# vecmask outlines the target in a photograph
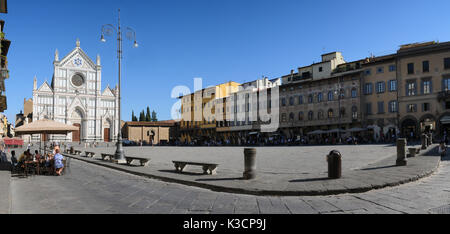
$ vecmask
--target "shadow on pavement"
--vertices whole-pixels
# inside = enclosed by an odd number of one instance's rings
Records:
[[[0,171],[11,171],[11,163],[9,162],[1,162],[0,165]]]
[[[331,180],[331,179],[327,177],[322,177],[324,178],[313,178],[305,179],[291,180],[288,182],[307,182],[322,181]]]
[[[391,165],[387,166],[385,166],[375,167],[369,168],[359,169],[363,171],[374,170],[381,169],[390,168],[397,167],[397,165]]]
[[[239,180],[243,180],[245,179],[241,177],[238,177],[234,178],[219,178],[203,179],[198,179],[195,181],[224,181]]]
[[[171,173],[174,174],[195,176],[203,175],[208,176],[202,173],[188,172],[182,171],[184,172],[177,172],[174,170],[159,170],[159,172]]]

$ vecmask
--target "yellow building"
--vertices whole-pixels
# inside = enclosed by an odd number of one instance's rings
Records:
[[[182,118],[180,124],[181,137],[180,141],[189,143],[197,141],[198,142],[210,139],[214,139],[216,136],[216,130],[217,122],[215,117],[216,109],[216,100],[229,96],[230,94],[238,91],[240,84],[236,82],[232,81],[225,83],[200,90],[190,94],[180,97],[181,101],[181,116]]]

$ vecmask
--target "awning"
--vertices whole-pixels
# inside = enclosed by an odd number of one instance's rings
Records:
[[[359,132],[366,131],[369,129],[367,128],[350,128],[352,129],[348,129],[347,132]]]
[[[440,119],[440,122],[443,124],[450,124],[450,116],[444,116],[444,117]]]
[[[314,135],[328,133],[326,131],[320,130],[314,130],[316,131],[309,132],[308,135]]]

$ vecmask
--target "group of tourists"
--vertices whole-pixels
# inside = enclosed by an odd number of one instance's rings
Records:
[[[55,174],[60,177],[64,169],[64,162],[63,164],[64,157],[60,153],[60,148],[57,146],[55,146],[52,153],[40,154],[38,150],[34,150],[34,155],[29,148],[20,155],[18,159],[16,158],[16,154],[15,150],[11,151],[11,160],[13,167],[17,168],[22,171],[26,170],[30,167],[38,170],[41,169],[51,175]]]

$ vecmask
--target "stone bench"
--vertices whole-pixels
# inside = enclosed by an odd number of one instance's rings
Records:
[[[114,159],[114,155],[110,154],[108,154],[102,153],[101,156],[102,160],[105,160],[105,158],[109,158],[109,161],[113,161]]]
[[[90,157],[91,158],[95,157],[95,152],[91,152],[85,151],[86,157]]]
[[[149,163],[150,159],[146,158],[142,158],[136,157],[125,156],[127,165],[131,165],[131,164],[133,160],[137,160],[139,161],[141,166],[147,166]]]
[[[177,161],[176,161],[172,161],[174,164],[176,171],[180,173],[182,172],[186,165],[202,166],[202,167],[204,174],[207,174],[212,175],[216,174],[216,170],[219,164],[208,163],[196,162]]]
[[[81,155],[82,151],[76,150],[74,150],[74,154],[77,155]]]

